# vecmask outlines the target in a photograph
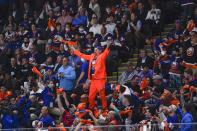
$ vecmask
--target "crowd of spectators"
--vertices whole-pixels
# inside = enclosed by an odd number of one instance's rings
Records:
[[[197,50],[197,9],[195,0],[87,0],[30,0],[8,1],[2,0],[0,3],[0,71],[0,124],[2,129],[19,128],[40,128],[69,127],[75,131],[82,130],[125,130],[127,131],[141,129],[145,129],[144,125],[148,125],[145,130],[149,128],[156,130],[172,130],[191,131],[193,127],[189,124],[183,123],[192,123],[197,121]],[[109,42],[113,44],[110,47],[110,53],[106,61],[107,69],[107,73],[109,76],[116,71],[117,67],[120,62],[126,62],[132,57],[134,53],[139,53],[139,57],[137,61],[137,65],[133,65],[132,62],[128,62],[128,69],[120,75],[117,83],[111,83],[108,81],[105,88],[108,110],[107,114],[102,114],[99,96],[95,100],[96,105],[94,110],[89,110],[88,105],[88,95],[90,83],[88,79],[88,61],[82,59],[74,54],[70,47],[57,39],[58,36],[68,41],[73,41],[77,43],[77,47],[82,52],[86,54],[90,54],[94,52],[95,47],[104,49]],[[165,39],[159,36],[163,30],[164,25],[170,22],[174,22],[174,29],[170,30]],[[145,47],[146,44],[151,45],[153,55],[149,55]],[[173,123],[182,123],[185,125],[173,125]],[[117,127],[114,125],[128,125],[121,127]],[[111,125],[104,129],[105,125]],[[156,124],[151,127],[150,124]]]

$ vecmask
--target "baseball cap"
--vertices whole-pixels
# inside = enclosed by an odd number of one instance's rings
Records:
[[[103,48],[99,45],[95,47],[95,49],[102,50]]]

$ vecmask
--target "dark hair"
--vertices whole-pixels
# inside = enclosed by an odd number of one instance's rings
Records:
[[[187,68],[185,71],[185,73],[190,74],[188,75],[193,75],[193,70],[191,68]]]
[[[140,49],[140,53],[142,51],[146,52],[144,53],[147,54],[147,50],[145,49]]]
[[[123,93],[125,92],[126,88],[124,86],[120,86],[120,92]]]
[[[124,95],[124,98],[126,98],[130,104],[131,105],[132,104],[132,100],[131,95]]]
[[[61,23],[57,22],[59,23],[56,23],[56,26],[61,26]]]
[[[186,111],[186,112],[190,112],[191,108],[191,104],[185,103],[184,107]]]
[[[36,81],[32,81],[30,85],[31,89],[33,87],[38,87],[38,85]]]

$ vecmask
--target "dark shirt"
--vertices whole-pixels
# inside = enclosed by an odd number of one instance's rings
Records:
[[[193,46],[192,45],[190,41],[187,42],[183,45],[185,46],[183,56],[184,61],[188,63],[193,63],[191,64],[197,63],[197,45]]]

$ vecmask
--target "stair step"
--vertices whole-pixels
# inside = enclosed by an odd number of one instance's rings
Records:
[[[139,54],[135,54],[137,53],[133,54],[133,57],[138,57]]]
[[[167,32],[162,32],[161,35],[163,36],[168,34],[170,32],[165,31]]]
[[[108,82],[112,84],[117,83],[116,79],[115,81],[110,81]]]
[[[119,67],[118,70],[120,71],[124,71],[128,69],[128,67],[126,66],[121,66],[123,67]]]
[[[165,29],[164,27],[164,32],[168,32],[172,30],[174,28],[172,27],[166,27]]]
[[[115,78],[118,76],[114,75],[113,76],[109,76],[107,77],[108,79]]]
[[[149,44],[144,45],[145,48],[149,48],[150,47],[151,49],[151,45]]]
[[[134,57],[136,58],[129,58],[130,61],[137,61],[138,59],[138,57]]]
[[[165,25],[165,28],[171,28],[169,27],[173,28],[175,25],[176,24],[173,23]]]
[[[118,77],[119,76],[125,71],[119,71],[118,73]],[[116,76],[117,74],[117,72],[114,72],[113,71],[112,76]]]
[[[134,66],[137,64],[137,60],[131,60],[129,58],[129,61],[131,61]],[[127,62],[124,63],[123,62],[119,68],[122,67],[127,67]]]

